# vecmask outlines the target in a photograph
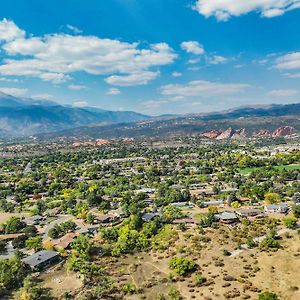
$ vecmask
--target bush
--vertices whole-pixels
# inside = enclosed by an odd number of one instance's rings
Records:
[[[293,217],[285,217],[284,219],[283,217],[283,222],[286,227],[292,229],[293,227],[294,229],[297,224],[297,218]]]
[[[173,257],[169,263],[169,265],[170,269],[174,270],[177,274],[183,276],[196,270],[196,265],[194,261],[190,259],[188,259],[177,257]]]
[[[258,300],[277,300],[278,298],[276,294],[275,293],[267,292],[263,292],[259,294],[259,296]]]
[[[171,300],[181,300],[182,298],[181,294],[179,292],[176,288],[172,287],[169,292],[168,295],[170,299]]]
[[[223,249],[223,255],[226,256],[230,256],[231,254],[231,252],[226,249]]]

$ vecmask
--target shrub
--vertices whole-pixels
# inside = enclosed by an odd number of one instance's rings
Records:
[[[194,271],[196,267],[196,265],[194,261],[190,259],[182,258],[178,257],[174,257],[170,260],[169,265],[169,267],[173,270],[179,275],[183,276]]]

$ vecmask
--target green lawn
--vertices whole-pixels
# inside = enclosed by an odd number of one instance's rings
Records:
[[[274,166],[273,168],[277,170],[284,170],[282,169],[289,170],[300,170],[300,164],[295,164],[291,165],[286,165]],[[242,175],[246,175],[258,170],[265,168],[263,167],[249,167],[247,168],[239,169],[239,171]]]

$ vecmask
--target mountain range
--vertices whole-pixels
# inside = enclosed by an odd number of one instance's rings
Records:
[[[53,101],[14,97],[0,92],[0,137],[4,138],[13,137],[24,137],[32,135],[45,138],[65,137],[86,138],[109,138],[132,137],[156,137],[186,135],[217,136],[224,132],[218,139],[226,135],[226,130],[234,136],[251,136],[255,135],[268,136],[279,128],[291,126],[294,132],[300,132],[300,103],[280,105],[269,105],[263,106],[241,107],[219,112],[182,115],[166,115],[154,117],[130,111],[110,111],[92,107],[77,107],[60,105]]]
[[[149,119],[151,117],[130,111],[111,111],[90,107],[82,107],[64,106],[48,100],[37,100],[25,98],[17,98],[0,92],[0,135],[5,137],[14,136],[26,136],[49,132],[54,132],[92,124],[102,125],[109,124],[133,122]]]

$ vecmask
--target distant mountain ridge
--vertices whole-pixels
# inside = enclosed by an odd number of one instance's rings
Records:
[[[94,138],[137,137],[147,137],[181,135],[200,135],[204,133],[208,136],[216,136],[225,131],[224,136],[229,135],[237,138],[245,136],[246,132],[252,135],[260,132],[260,136],[268,136],[267,132],[272,132],[283,126],[292,126],[296,132],[300,132],[300,103],[280,105],[272,105],[248,107],[240,107],[220,112],[191,114],[185,115],[165,115],[153,117],[130,111],[110,111],[94,107],[82,107],[64,106],[52,101],[13,97],[0,92],[0,137],[24,137],[32,135],[36,135],[48,137],[67,136]],[[244,129],[239,133],[240,128]]]
[[[135,137],[166,137],[192,135],[200,136],[201,135],[210,138],[216,138],[222,133],[221,138],[226,137],[238,139],[251,136],[270,137],[272,132],[284,130],[284,128],[292,127],[295,133],[300,132],[300,103],[295,104],[277,105],[272,105],[256,107],[244,107],[216,113],[194,114],[167,117],[163,118],[154,118],[140,122],[125,124],[115,124],[107,126],[97,126],[93,125],[86,127],[85,126],[44,135],[44,138],[61,137],[90,138],[112,138]]]
[[[93,124],[97,124],[101,125],[108,124],[135,122],[145,120],[151,117],[130,111],[109,111],[97,108],[89,107],[82,107],[63,106],[51,101],[45,100],[37,100],[25,98],[17,98],[0,92],[0,135],[8,137],[9,136],[27,136],[41,133],[52,132],[69,129],[81,126],[85,126]]]

